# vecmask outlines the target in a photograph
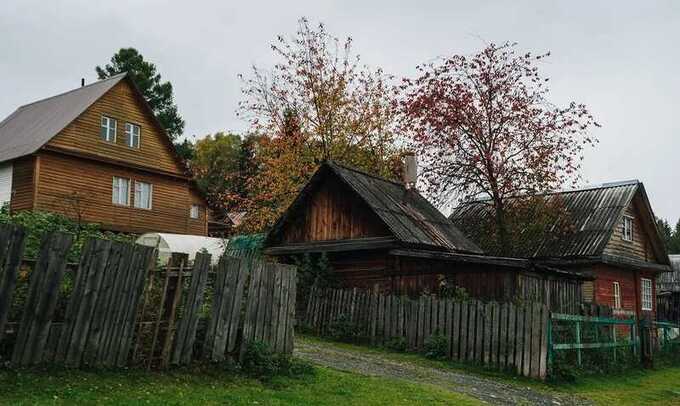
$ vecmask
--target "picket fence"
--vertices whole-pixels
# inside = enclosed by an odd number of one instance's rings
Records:
[[[0,348],[6,348],[10,342],[11,366],[26,366],[48,363],[72,367],[118,367],[141,364],[151,367],[165,367],[169,365],[185,365],[195,361],[219,362],[240,357],[252,341],[266,341],[276,352],[291,353],[293,348],[296,282],[296,269],[291,266],[267,263],[252,257],[222,257],[213,270],[209,254],[197,254],[193,266],[188,266],[186,255],[175,254],[167,267],[157,268],[155,248],[96,239],[87,241],[73,279],[73,286],[63,320],[54,320],[55,311],[66,268],[66,258],[73,242],[71,236],[57,232],[43,236],[38,257],[30,271],[27,295],[20,320],[9,324],[8,319],[21,263],[26,234],[20,227],[0,226]],[[151,299],[152,291],[160,295],[160,303]],[[208,299],[209,310],[204,309]]]
[[[485,303],[478,301],[457,301],[453,299],[422,296],[417,299],[392,295],[384,295],[356,289],[324,289],[312,288],[304,319],[305,326],[320,335],[329,334],[343,324],[354,329],[358,339],[364,339],[375,345],[385,344],[394,339],[404,339],[409,350],[422,351],[430,337],[436,334],[446,337],[448,358],[456,361],[469,362],[505,370],[514,370],[519,375],[542,379],[546,377],[548,348],[547,331],[550,312],[544,304],[532,303],[520,306],[510,303]]]

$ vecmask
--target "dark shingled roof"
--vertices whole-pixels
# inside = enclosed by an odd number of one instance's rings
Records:
[[[125,78],[126,73],[122,73],[106,79],[51,97],[25,105],[20,107],[0,123],[0,163],[34,153],[80,115],[91,105],[118,83]]]
[[[270,242],[285,223],[287,219],[303,202],[304,196],[310,193],[310,189],[330,175],[335,175],[361,198],[389,229],[400,243],[410,246],[441,250],[474,253],[482,253],[481,249],[456,228],[449,220],[426,199],[415,190],[407,190],[403,184],[389,180],[332,162],[323,163],[293,203],[277,222],[266,239]]]
[[[637,181],[625,181],[579,190],[550,193],[543,195],[547,200],[561,198],[561,203],[569,213],[575,231],[557,239],[549,233],[531,249],[531,258],[560,258],[601,257],[614,230],[620,223],[625,209],[637,194],[640,197],[652,220],[650,236],[662,263],[665,256],[664,247],[659,248],[660,238],[643,184]],[[493,208],[488,200],[477,200],[462,205],[454,210],[450,217],[453,223],[473,240],[478,242],[483,239],[481,227],[476,226],[493,215]]]

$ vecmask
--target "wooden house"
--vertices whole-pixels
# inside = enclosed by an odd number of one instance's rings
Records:
[[[440,212],[413,188],[408,188],[402,183],[389,180],[332,162],[326,162],[320,167],[265,238],[265,252],[284,261],[291,261],[296,255],[325,253],[339,284],[345,287],[363,287],[393,293],[415,295],[425,292],[435,293],[446,287],[462,287],[473,297],[492,300],[502,300],[531,297],[551,303],[553,308],[559,309],[571,302],[580,300],[580,286],[584,278],[576,273],[564,272],[549,266],[536,266],[526,259],[493,257],[485,255],[479,247],[462,233]]]
[[[36,210],[62,213],[78,221],[100,224],[104,229],[129,233],[161,232],[207,235],[206,203],[194,187],[186,169],[165,132],[142,95],[128,75],[124,73],[64,93],[22,106],[0,123],[0,204],[8,204],[11,211]]]
[[[620,313],[654,313],[656,309],[656,279],[660,273],[669,271],[669,261],[643,184],[637,181],[626,181],[578,190],[560,192],[541,195],[546,199],[559,199],[565,213],[562,218],[570,222],[572,232],[557,236],[552,233],[553,228],[548,225],[542,239],[538,240],[529,252],[519,255],[536,263],[574,271],[592,276],[594,280],[583,284],[583,298],[585,302],[610,306]],[[494,214],[489,201],[479,200],[464,204],[455,210],[449,218],[474,241],[480,242],[489,237],[482,235],[483,231],[478,225]]]
[[[672,272],[661,273],[657,281],[657,295],[658,319],[680,323],[680,255],[669,255]]]

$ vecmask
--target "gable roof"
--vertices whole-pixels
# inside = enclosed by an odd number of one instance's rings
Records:
[[[21,106],[0,123],[0,162],[11,160],[36,152],[82,114],[94,103],[121,81],[127,80],[141,101],[142,106],[164,137],[172,151],[173,156],[182,171],[186,173],[187,169],[184,163],[178,156],[164,129],[134,82],[130,78],[127,71],[51,97]]]
[[[271,245],[288,221],[304,203],[306,197],[311,194],[319,184],[334,175],[367,204],[369,208],[385,225],[400,243],[411,246],[450,251],[481,253],[481,249],[456,228],[441,212],[415,190],[405,188],[403,184],[395,182],[352,168],[332,162],[325,162],[318,169],[291,205],[275,224],[267,236],[265,245]]]
[[[650,238],[655,254],[660,262],[666,264],[667,258],[643,184],[637,180],[610,183],[583,189],[548,193],[540,195],[549,201],[553,199],[560,199],[562,204],[568,212],[575,231],[558,238],[549,232],[545,233],[544,238],[531,248],[529,256],[533,258],[556,258],[601,257],[615,229],[620,223],[625,210],[635,197],[639,197],[648,218],[642,221],[649,225],[646,231]],[[455,209],[449,219],[475,241],[480,241],[483,228],[477,226],[481,220],[493,215],[493,208],[488,200],[476,200],[462,205]]]

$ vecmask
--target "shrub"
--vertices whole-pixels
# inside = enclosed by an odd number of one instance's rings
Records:
[[[336,340],[347,342],[355,342],[358,340],[360,333],[358,326],[350,320],[349,314],[340,314],[338,318],[331,323],[328,328],[328,336]]]
[[[406,352],[408,348],[408,344],[405,337],[394,337],[385,342],[385,347],[393,351],[402,352]]]
[[[437,331],[433,334],[424,341],[423,350],[424,355],[429,358],[436,359],[444,358],[448,353],[448,341],[446,337]]]
[[[281,375],[295,377],[310,374],[314,372],[313,367],[309,364],[293,357],[288,354],[276,354],[268,343],[260,341],[256,341],[249,344],[244,355],[242,367],[243,372],[252,377],[265,381],[271,380],[274,376]]]

